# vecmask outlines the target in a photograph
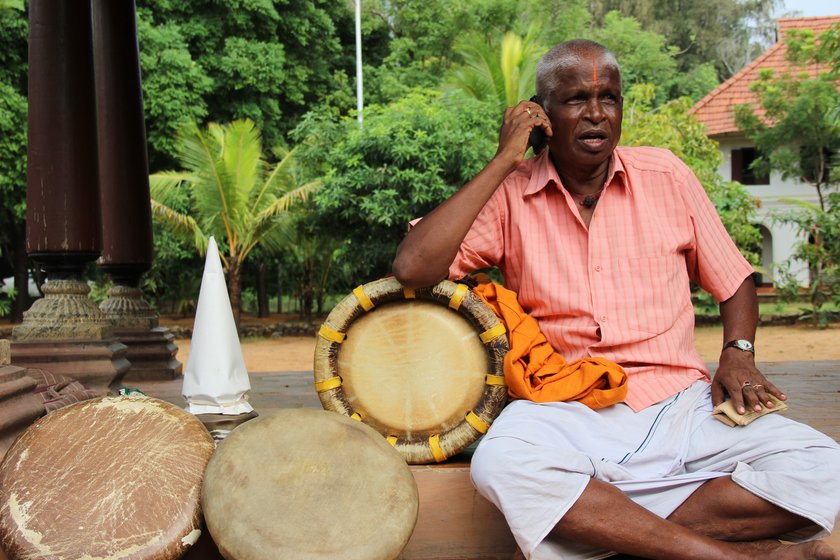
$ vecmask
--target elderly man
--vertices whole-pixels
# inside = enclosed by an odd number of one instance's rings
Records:
[[[601,355],[623,366],[629,378],[625,401],[596,411],[576,402],[513,401],[496,420],[473,457],[472,474],[476,488],[503,512],[526,558],[600,558],[616,551],[649,558],[836,558],[829,545],[812,539],[831,532],[840,506],[840,445],[817,431],[773,413],[747,426],[732,428],[712,418],[712,407],[729,397],[739,412],[773,406],[771,397],[786,398],[755,366],[753,348],[757,319],[757,302],[749,264],[740,256],[693,172],[671,153],[663,149],[617,147],[622,123],[621,75],[613,54],[597,43],[579,40],[560,44],[544,56],[537,68],[538,103],[524,101],[505,111],[497,154],[473,180],[418,223],[402,242],[393,265],[394,274],[406,286],[419,287],[495,265],[555,348],[571,360]],[[718,298],[725,333],[719,366],[712,381],[694,347],[690,279]],[[525,161],[529,135],[535,127],[545,130],[549,149]],[[803,543],[781,545],[778,536]]]

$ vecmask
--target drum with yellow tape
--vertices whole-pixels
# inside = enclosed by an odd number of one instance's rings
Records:
[[[439,462],[459,453],[485,433],[506,402],[507,388],[504,380],[503,359],[509,348],[505,328],[489,307],[464,284],[443,281],[429,288],[413,290],[405,288],[393,277],[359,286],[335,307],[319,330],[314,363],[315,388],[325,409],[341,413],[367,424],[379,432],[412,464]]]

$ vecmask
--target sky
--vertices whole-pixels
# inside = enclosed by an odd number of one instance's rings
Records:
[[[795,10],[801,13],[796,16],[813,16],[840,15],[840,0],[784,0],[784,7],[777,10],[776,17],[789,13]]]

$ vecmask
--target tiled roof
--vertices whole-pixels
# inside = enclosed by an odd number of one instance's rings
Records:
[[[794,29],[809,29],[818,35],[840,20],[839,16],[833,16],[798,18],[786,18],[777,20],[779,32],[779,40],[771,47],[747,66],[713,90],[690,109],[689,113],[694,115],[705,125],[709,136],[721,136],[740,132],[734,122],[734,106],[756,101],[756,95],[749,90],[749,84],[758,80],[759,72],[764,69],[773,69],[777,75],[794,69],[798,72],[806,71],[813,77],[818,71],[823,69],[821,65],[810,65],[806,67],[795,67],[785,59],[786,47],[784,41],[787,31]],[[761,117],[763,112],[759,109],[756,113]]]

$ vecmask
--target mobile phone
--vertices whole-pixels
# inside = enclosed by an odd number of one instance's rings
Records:
[[[528,144],[533,150],[534,154],[539,154],[546,146],[548,139],[546,132],[541,126],[535,126],[531,131],[529,137]],[[542,98],[535,95],[530,98],[530,101],[538,104],[542,107],[543,105]]]

